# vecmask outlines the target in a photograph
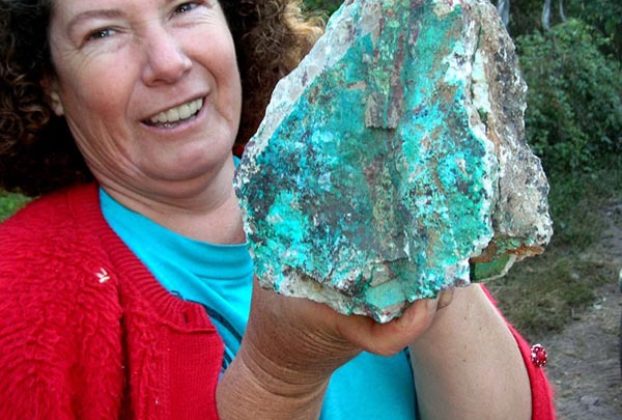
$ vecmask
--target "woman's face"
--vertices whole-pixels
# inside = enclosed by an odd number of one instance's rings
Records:
[[[216,0],[189,1],[175,0],[55,0],[49,33],[55,78],[49,82],[53,102],[56,94],[59,102],[55,112],[64,114],[77,143],[94,175],[105,186],[129,188],[142,194],[164,188],[171,190],[193,181],[203,182],[219,170],[227,160],[238,129],[241,105],[241,89],[233,41],[221,8]]]

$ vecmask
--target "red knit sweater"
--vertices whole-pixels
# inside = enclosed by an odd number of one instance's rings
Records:
[[[34,202],[0,227],[0,419],[106,419],[127,418],[150,419],[217,419],[215,392],[223,354],[222,341],[201,306],[181,300],[168,293],[136,258],[107,225],[100,212],[96,185],[90,185],[55,194]]]
[[[223,350],[222,342],[201,305],[180,300],[165,290],[108,226],[101,213],[96,185],[86,185],[60,192],[36,201],[0,226],[0,419],[106,419],[127,418],[150,419],[217,419],[215,393]],[[532,385],[533,419],[541,420],[554,418],[550,388],[542,370],[531,363],[529,345],[511,328],[523,355]]]

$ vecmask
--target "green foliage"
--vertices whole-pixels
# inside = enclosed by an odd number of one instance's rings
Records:
[[[614,53],[617,57],[619,62],[622,58],[622,2],[619,0],[571,0],[567,2],[567,15],[579,18],[596,29],[606,38],[611,41],[604,46],[604,51]]]
[[[11,215],[25,204],[29,199],[19,194],[13,194],[5,193],[0,191],[0,221],[4,220]]]
[[[541,17],[544,1],[545,0],[511,0],[510,5],[510,11],[509,32],[514,37],[529,34],[541,29]],[[497,4],[498,0],[493,3]]]
[[[536,33],[520,37],[516,40],[524,76],[529,86],[528,107],[525,117],[528,141],[542,158],[545,166],[549,170],[562,171],[593,170],[598,167],[598,159],[608,155],[622,152],[622,69],[617,61],[604,55],[598,48],[609,42],[594,32],[590,27],[576,19],[556,26],[546,34]]]
[[[329,15],[331,14],[341,5],[342,1],[336,0],[304,0],[304,4],[308,10],[317,11],[325,11]]]
[[[622,2],[618,0],[563,0],[565,16],[570,19],[579,19],[596,29],[604,37],[612,41],[605,46],[605,52],[612,52],[617,56],[618,60],[622,59]],[[544,0],[511,0],[510,7],[510,16],[509,31],[515,37],[530,34],[543,29],[541,23]],[[551,6],[551,25],[562,23],[562,18],[559,12],[559,0],[554,0]],[[498,0],[493,3],[498,4]]]

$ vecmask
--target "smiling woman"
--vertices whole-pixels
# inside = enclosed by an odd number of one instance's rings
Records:
[[[55,3],[49,30],[51,59],[55,74],[44,81],[56,115],[65,119],[76,143],[89,168],[102,187],[121,203],[159,221],[158,216],[143,198],[151,195],[184,197],[197,200],[196,191],[201,190],[213,195],[212,182],[215,177],[222,176],[222,168],[231,152],[237,133],[241,107],[241,87],[232,35],[228,30],[226,19],[218,3],[205,1],[189,3],[141,1],[107,1],[63,0]],[[178,115],[189,111],[191,104],[196,111],[183,120]]]
[[[0,74],[5,94],[0,99],[0,160],[0,188],[10,191],[17,191],[33,196],[92,180],[92,173],[86,166],[82,155],[78,150],[64,118],[56,116],[53,109],[55,104],[41,87],[43,80],[54,74],[47,35],[52,4],[51,0],[0,1]],[[277,81],[295,66],[321,33],[320,21],[303,18],[298,1],[227,1],[220,2],[235,44],[243,93],[241,119],[235,144],[243,145],[255,131],[261,119],[273,88]],[[174,14],[188,14],[202,4],[213,9],[219,3],[211,0],[200,2],[165,2]],[[112,34],[115,28],[95,27],[88,36],[92,41]],[[110,78],[125,71],[125,63],[115,62],[105,76]],[[206,47],[219,46],[208,39],[196,38]],[[98,9],[102,9],[103,2],[96,2]],[[114,87],[117,82],[114,78],[109,87]],[[174,101],[182,99],[176,94]],[[159,108],[153,112],[167,111]],[[121,4],[134,2],[116,2]]]
[[[234,162],[232,147],[245,143],[258,126],[276,82],[299,62],[322,31],[317,22],[303,18],[298,0],[0,0],[0,189],[40,196],[0,225],[0,416],[4,419],[303,419],[415,419],[419,407],[437,412],[436,418],[528,418],[532,411],[542,420],[552,415],[545,375],[522,359],[526,344],[509,328],[479,286],[454,293],[453,302],[437,315],[438,300],[418,300],[398,320],[381,325],[366,317],[341,315],[318,303],[280,296],[253,286],[253,262],[246,245],[239,204],[233,189]],[[423,398],[418,406],[407,344],[411,345]],[[530,399],[530,378],[538,394]]]

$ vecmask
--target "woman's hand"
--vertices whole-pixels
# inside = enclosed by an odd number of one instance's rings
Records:
[[[411,305],[400,318],[386,324],[379,324],[367,317],[341,315],[327,306],[304,299],[281,296],[263,289],[255,283],[251,315],[241,348],[236,358],[227,371],[218,389],[218,402],[220,414],[222,418],[284,419],[317,417],[328,380],[333,371],[363,350],[384,355],[397,353],[413,342],[429,328],[433,321],[439,299],[418,301]]]

